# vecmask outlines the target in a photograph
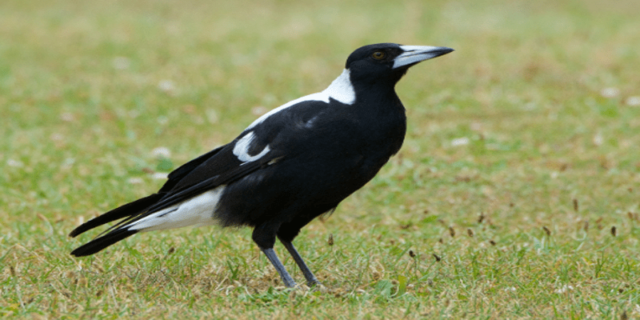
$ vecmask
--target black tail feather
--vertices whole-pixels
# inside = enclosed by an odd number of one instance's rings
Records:
[[[164,196],[160,193],[156,193],[121,206],[86,222],[73,230],[69,235],[70,237],[74,237],[87,231],[94,228],[109,222],[123,218],[132,216],[139,213],[155,203]]]
[[[126,238],[138,232],[138,230],[129,230],[125,228],[114,230],[105,235],[97,238],[79,247],[71,252],[71,255],[79,257],[90,255],[98,252],[113,244]]]

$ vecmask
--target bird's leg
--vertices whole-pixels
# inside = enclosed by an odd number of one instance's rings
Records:
[[[318,285],[320,285],[320,283],[315,276],[308,267],[302,258],[293,245],[292,242],[284,240],[281,238],[279,238],[282,243],[289,252],[294,260],[301,270],[307,281],[308,286],[311,287]]]
[[[275,226],[268,224],[263,224],[256,227],[253,232],[252,237],[254,241],[269,260],[279,274],[285,286],[291,288],[296,286],[295,282],[283,265],[273,249],[274,243],[275,245],[276,232],[280,225]]]
[[[271,263],[275,268],[281,277],[282,281],[284,282],[285,286],[291,288],[296,286],[296,283],[287,271],[277,256],[273,248],[269,248],[265,249],[261,248],[262,251],[267,257]]]

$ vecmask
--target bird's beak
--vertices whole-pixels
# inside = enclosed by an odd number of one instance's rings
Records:
[[[454,51],[453,49],[445,47],[421,46],[399,46],[404,51],[401,55],[397,56],[394,60],[393,69],[394,69],[406,66],[410,66],[425,60],[431,59]]]

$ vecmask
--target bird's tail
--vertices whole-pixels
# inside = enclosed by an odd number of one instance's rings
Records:
[[[75,228],[69,235],[70,237],[74,237],[96,227],[97,227],[112,221],[136,215],[140,213],[161,199],[163,195],[158,193],[156,193],[151,195],[126,204],[92,219]]]
[[[161,199],[163,195],[156,193],[124,205],[101,215],[79,226],[68,235],[74,237],[87,231],[94,228],[118,219],[135,217],[141,213]],[[117,226],[105,234],[85,244],[70,253],[77,257],[90,255],[100,251],[109,246],[138,232],[140,230],[131,230]]]
[[[140,231],[138,230],[130,230],[127,228],[120,228],[113,230],[104,235],[97,238],[77,248],[71,252],[71,255],[79,257],[90,255],[98,252],[113,244],[126,238]]]
[[[193,226],[202,226],[216,223],[215,211],[225,186],[220,186],[169,206],[158,206],[162,201],[162,195],[156,194],[143,198],[122,206],[93,219],[80,226],[71,232],[70,236],[75,236],[85,231],[114,220],[126,218],[95,239],[71,252],[76,257],[94,254],[115,243],[139,232],[161,230]]]

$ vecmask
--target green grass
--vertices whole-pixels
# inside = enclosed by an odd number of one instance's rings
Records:
[[[326,1],[310,3],[287,1],[187,1],[4,1],[0,3],[0,266],[0,316],[22,318],[288,318],[373,319],[396,318],[491,318],[622,319],[640,317],[640,109],[632,97],[640,97],[640,24],[637,1],[416,1]],[[373,181],[344,202],[328,220],[311,222],[295,243],[325,287],[325,291],[283,290],[276,272],[251,241],[249,229],[200,228],[137,235],[90,258],[74,259],[68,253],[96,233],[70,239],[65,235],[83,220],[158,189],[162,183],[152,173],[167,170],[232,139],[261,113],[297,97],[324,89],[341,71],[348,53],[361,45],[383,41],[455,47],[456,52],[413,68],[397,87],[410,118],[404,147]],[[304,279],[290,258],[283,261],[299,283]],[[152,150],[163,146],[172,153],[161,159]]]

